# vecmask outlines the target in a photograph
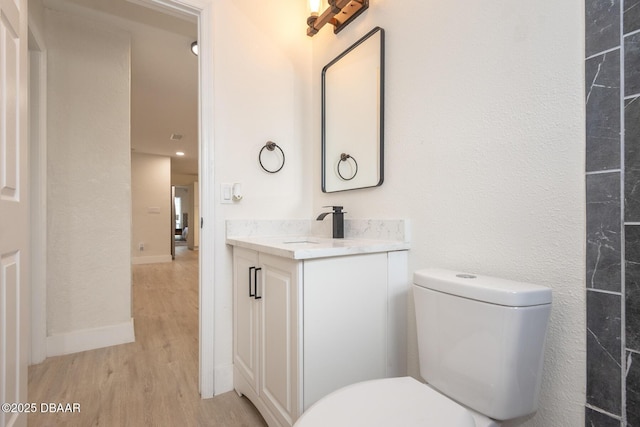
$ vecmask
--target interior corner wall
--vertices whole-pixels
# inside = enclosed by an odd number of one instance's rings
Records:
[[[173,237],[171,215],[171,161],[169,157],[139,153],[132,153],[131,158],[132,215],[132,233],[131,246],[132,260],[134,264],[144,263],[171,262],[171,241]],[[139,249],[142,244],[144,249]]]
[[[306,35],[307,4],[302,1],[288,1],[286,8],[273,7],[273,2],[257,2],[253,0],[213,1],[212,44],[215,61],[213,79],[215,98],[212,112],[202,120],[215,120],[213,142],[215,154],[213,200],[215,224],[203,224],[214,227],[215,241],[206,243],[214,248],[215,282],[215,343],[214,348],[215,394],[233,390],[232,260],[230,247],[225,244],[225,220],[237,218],[277,219],[284,218],[309,218],[312,195],[310,189],[312,178],[308,172],[311,152],[319,147],[310,146],[308,123],[310,104],[310,40]],[[261,169],[257,155],[268,141],[275,141],[283,150],[287,158],[281,172],[272,174]],[[243,200],[232,204],[220,204],[220,183],[242,183]]]
[[[314,212],[320,212],[323,205],[343,205],[351,218],[408,218],[412,223],[409,272],[428,267],[439,267],[530,282],[553,288],[553,299],[538,412],[534,416],[508,422],[507,426],[584,426],[585,378],[585,245],[584,6],[583,1],[549,2],[500,0],[489,2],[431,2],[407,0],[399,8],[397,2],[371,2],[368,10],[337,35],[325,27],[313,39],[313,126],[310,133],[314,156],[305,173],[314,176],[312,187]],[[385,120],[385,181],[381,187],[327,194],[320,192],[320,93],[320,78],[322,67],[375,26],[386,29]],[[409,312],[411,374],[419,377],[414,314]]]
[[[68,14],[47,9],[45,13],[45,34],[48,50],[48,167],[47,187],[48,199],[47,272],[47,345],[54,344],[57,353],[78,351],[78,347],[65,347],[65,338],[75,337],[75,343],[81,347],[90,341],[85,338],[95,335],[102,337],[92,342],[93,348],[134,339],[131,321],[131,175],[130,142],[130,42],[129,35],[106,30],[96,23]]]

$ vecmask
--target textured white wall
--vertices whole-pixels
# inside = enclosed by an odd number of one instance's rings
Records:
[[[173,235],[171,231],[171,191],[170,176],[171,166],[169,157],[137,153],[132,153],[131,158],[132,214],[132,229],[131,250],[134,258],[143,257],[171,256],[171,239]],[[144,242],[144,250],[140,252],[139,247],[140,242]],[[149,208],[158,208],[157,214],[154,209],[150,212]]]
[[[320,147],[309,147],[308,120],[310,105],[310,76],[311,42],[305,35],[307,6],[304,1],[292,0],[258,2],[254,0],[214,1],[213,37],[215,64],[214,82],[215,104],[211,117],[215,122],[214,142],[215,146],[215,243],[215,344],[216,394],[232,389],[232,273],[231,250],[225,243],[225,219],[242,218],[306,218],[310,217],[312,175],[308,173],[311,162],[310,151]],[[285,166],[279,173],[269,174],[261,169],[258,162],[258,153],[269,139],[282,146],[286,156]],[[224,182],[242,182],[244,197],[238,204],[219,204],[220,185]]]
[[[412,248],[410,252],[410,271],[425,267],[444,267],[533,282],[553,288],[553,308],[550,322],[539,412],[532,418],[513,422],[509,425],[546,426],[576,426],[584,424],[585,381],[584,212],[584,172],[583,5],[581,1],[553,2],[495,0],[490,2],[402,0],[402,5],[389,0],[376,0],[365,14],[336,36],[326,27],[313,39],[313,129],[309,143],[313,159],[305,173],[313,175],[314,212],[320,212],[322,205],[343,204],[350,218],[409,218],[412,223]],[[386,29],[385,183],[379,188],[328,194],[320,193],[320,74],[323,66],[375,25]],[[414,330],[410,347],[411,374],[418,375]]]
[[[118,324],[131,321],[131,261],[130,244],[131,222],[129,94],[130,44],[128,36],[101,29],[98,24],[46,9],[46,35],[48,50],[48,237],[48,257],[47,322],[49,335]]]

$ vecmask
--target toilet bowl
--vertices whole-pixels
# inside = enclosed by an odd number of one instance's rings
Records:
[[[415,272],[413,289],[416,317],[420,374],[427,384],[422,383],[410,377],[391,378],[367,381],[351,385],[335,391],[314,404],[295,422],[295,427],[385,426],[419,427],[499,427],[499,420],[509,420],[530,414],[537,411],[547,324],[551,309],[551,289],[539,285],[440,269],[428,269]]]
[[[361,382],[340,389],[322,398],[300,417],[294,427],[357,427],[361,426],[372,427],[389,427],[393,426],[414,427],[499,427],[500,424],[457,403],[428,386],[410,377],[398,377]]]

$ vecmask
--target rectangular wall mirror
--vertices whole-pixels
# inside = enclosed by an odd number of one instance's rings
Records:
[[[384,109],[384,29],[376,27],[329,63],[322,69],[322,192],[333,192],[379,186],[383,183]]]

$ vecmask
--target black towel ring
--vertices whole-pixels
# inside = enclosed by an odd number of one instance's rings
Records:
[[[338,163],[337,168],[337,172],[341,179],[345,180],[346,181],[352,180],[357,175],[358,171],[358,164],[355,158],[350,155],[345,153],[341,153],[339,162]],[[352,176],[347,178],[343,176],[340,170],[340,167],[342,163],[343,162],[347,163],[348,159],[352,159],[355,166],[355,171],[354,171]]]
[[[262,169],[269,173],[276,173],[280,171],[283,167],[285,163],[285,155],[281,147],[274,142],[268,141],[262,148],[259,153],[258,159]],[[273,151],[277,148],[282,155],[282,163],[278,169],[274,170],[270,170],[265,167],[262,162],[262,155],[264,150],[266,149],[269,151]]]

